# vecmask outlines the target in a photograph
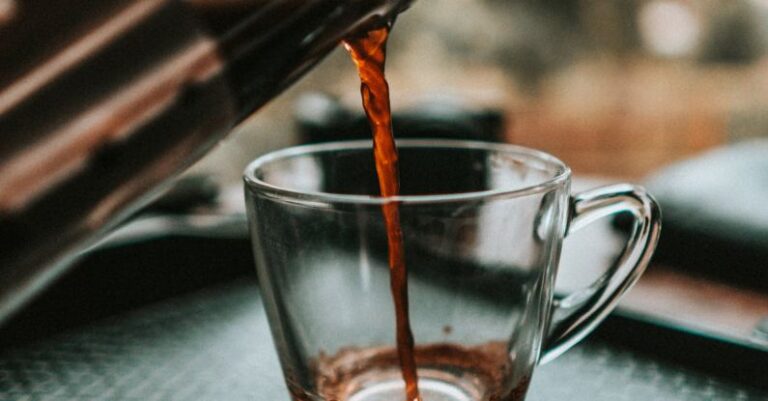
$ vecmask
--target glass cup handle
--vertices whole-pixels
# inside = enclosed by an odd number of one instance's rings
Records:
[[[572,233],[601,218],[623,212],[633,214],[635,222],[624,249],[611,268],[591,285],[554,302],[552,318],[542,349],[541,363],[545,363],[559,356],[581,340],[599,324],[616,305],[621,296],[636,282],[649,263],[657,242],[661,227],[661,213],[658,204],[642,187],[626,184],[618,184],[594,189],[574,195],[570,198],[568,222],[566,234]]]

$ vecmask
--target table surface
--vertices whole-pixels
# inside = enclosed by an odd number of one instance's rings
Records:
[[[257,286],[249,279],[235,282],[172,299],[48,338],[42,341],[0,351],[0,400],[288,400]],[[768,393],[734,384],[592,339],[586,341],[553,362],[537,368],[527,400],[538,401],[566,399],[570,401],[729,400],[768,400]]]

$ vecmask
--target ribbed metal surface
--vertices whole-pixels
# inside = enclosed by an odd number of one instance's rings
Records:
[[[0,400],[230,400],[288,400],[257,289],[252,282],[239,282],[170,301],[51,338],[43,342],[0,351]],[[588,341],[553,362],[538,369],[528,397],[529,401],[567,400],[572,401],[659,401],[768,400],[768,393],[751,390],[594,341]]]

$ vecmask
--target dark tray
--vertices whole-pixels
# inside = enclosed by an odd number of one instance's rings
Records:
[[[246,279],[237,281],[165,301],[25,345],[11,346],[0,352],[0,400],[229,400],[288,400],[256,282]],[[555,361],[538,369],[533,379],[529,400],[613,401],[630,400],[768,400],[768,393],[738,385],[592,338]]]

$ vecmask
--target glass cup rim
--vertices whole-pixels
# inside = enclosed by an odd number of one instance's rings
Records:
[[[258,169],[272,162],[299,156],[328,152],[366,149],[372,151],[373,140],[364,139],[360,140],[349,140],[292,146],[267,153],[251,161],[244,170],[243,178],[247,188],[251,191],[268,194],[298,203],[311,204],[345,203],[352,204],[381,205],[390,203],[407,204],[416,204],[473,201],[498,197],[513,198],[546,192],[570,180],[571,170],[566,164],[554,156],[542,151],[513,144],[467,140],[441,139],[396,139],[398,148],[444,148],[484,150],[514,155],[529,163],[535,161],[554,168],[555,174],[541,182],[517,188],[492,188],[488,190],[448,194],[426,195],[403,195],[384,197],[371,195],[345,194],[317,191],[306,191],[272,184],[258,178],[255,173]]]

